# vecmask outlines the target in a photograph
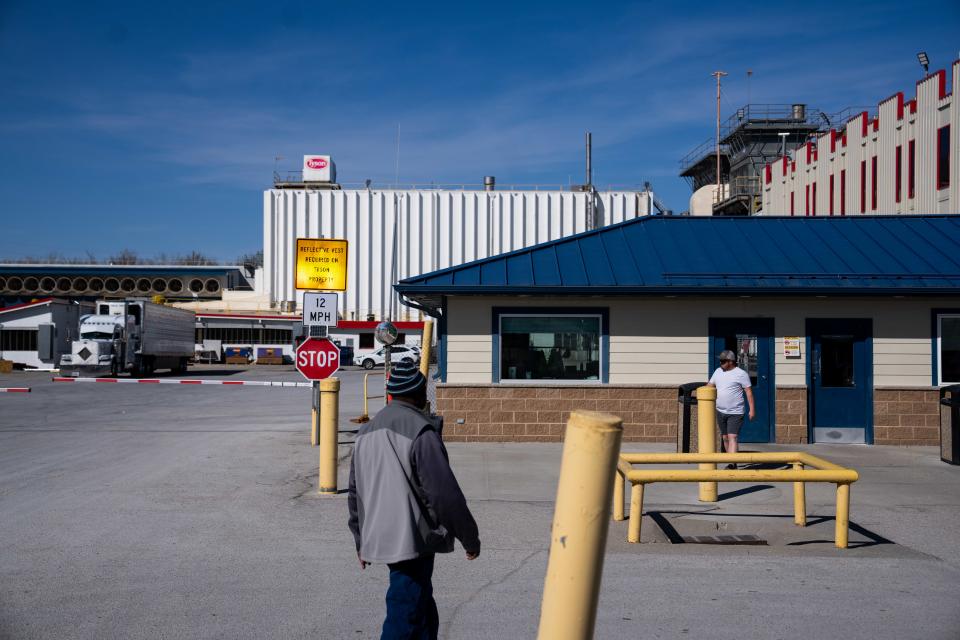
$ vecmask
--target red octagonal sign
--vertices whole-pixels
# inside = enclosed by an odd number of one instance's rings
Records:
[[[296,366],[302,375],[309,380],[322,380],[330,377],[339,369],[340,361],[339,348],[330,340],[326,338],[309,338],[296,348]]]

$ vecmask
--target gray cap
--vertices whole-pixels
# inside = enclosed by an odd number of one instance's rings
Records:
[[[719,354],[718,359],[721,361],[728,360],[733,361],[735,364],[737,360],[735,353],[730,350],[724,350]]]

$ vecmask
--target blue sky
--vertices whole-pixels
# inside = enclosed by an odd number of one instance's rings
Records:
[[[872,105],[901,89],[910,95],[921,72],[915,53],[927,50],[934,69],[949,67],[960,51],[960,2],[792,3],[781,8],[769,3],[435,3],[272,2],[54,3],[2,0],[0,7],[0,259],[56,254],[105,257],[126,247],[144,255],[199,250],[225,261],[261,247],[262,190],[270,186],[277,155],[280,168],[298,168],[304,153],[332,153],[342,182],[394,182],[397,125],[401,130],[400,182],[480,183],[483,175],[495,175],[499,183],[564,184],[583,180],[583,132],[593,131],[595,183],[637,185],[648,179],[666,204],[678,211],[686,209],[690,189],[677,175],[678,159],[713,133],[714,69],[726,70],[723,110],[727,115],[747,100],[746,69],[753,69],[749,95],[754,102],[804,102],[830,112],[852,105]]]

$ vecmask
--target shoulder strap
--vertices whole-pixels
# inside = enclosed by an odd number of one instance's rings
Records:
[[[424,504],[417,488],[409,476],[408,476],[397,451],[391,439],[387,438],[391,448],[395,455],[401,472],[405,479],[417,503],[420,510],[428,525],[432,529],[438,528],[432,517],[430,516],[429,511]]]

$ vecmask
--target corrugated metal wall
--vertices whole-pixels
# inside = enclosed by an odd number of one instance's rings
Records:
[[[296,300],[298,310],[303,297],[294,288],[294,257],[296,238],[342,238],[348,240],[348,290],[340,296],[340,316],[346,320],[386,317],[393,294],[392,283],[405,278],[548,241],[586,230],[587,193],[551,191],[492,191],[370,190],[319,191],[282,189],[264,192],[264,280],[272,303],[285,304]],[[644,192],[602,192],[598,194],[598,220],[602,226],[649,214],[651,194]],[[394,299],[394,319],[412,319],[420,316]],[[394,228],[398,236],[396,274],[391,274]]]
[[[827,132],[807,146],[798,148],[792,160],[779,160],[771,164],[764,179],[762,215],[791,215],[791,196],[794,202],[793,215],[830,215],[832,202],[833,215],[960,213],[960,108],[955,108],[954,96],[948,92],[946,71],[938,71],[917,83],[915,99],[906,102],[903,93],[898,93],[880,103],[875,120],[865,112],[852,119],[843,130]],[[950,124],[950,183],[949,188],[937,189],[937,130]],[[912,198],[908,188],[910,140],[915,143],[915,188]],[[951,66],[953,94],[960,83],[960,60]],[[897,150],[900,154],[900,198],[897,200]],[[876,176],[874,185],[873,161],[876,157]],[[834,185],[832,201],[830,187],[831,175]]]

